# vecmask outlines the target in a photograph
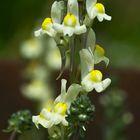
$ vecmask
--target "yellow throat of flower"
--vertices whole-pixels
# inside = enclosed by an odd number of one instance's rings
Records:
[[[90,73],[90,79],[94,82],[100,82],[101,81],[103,76],[102,77],[102,73],[98,70],[92,70]]]
[[[95,6],[96,9],[98,13],[103,14],[105,13],[105,9],[103,4],[99,3],[98,2]]]
[[[105,52],[105,51],[101,46],[97,45],[96,45],[95,49],[95,53],[101,56],[104,56]]]
[[[75,27],[77,22],[76,16],[72,14],[68,13],[70,14],[67,14],[64,18],[64,25],[66,26]]]
[[[45,30],[49,27],[48,26],[52,24],[52,19],[51,18],[47,18],[43,21],[42,25],[42,29]]]
[[[54,112],[56,112],[62,115],[65,115],[67,110],[67,104],[65,103],[60,102],[58,103],[54,106]]]

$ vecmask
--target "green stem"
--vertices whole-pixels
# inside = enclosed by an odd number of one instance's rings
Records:
[[[62,124],[61,127],[61,140],[66,140],[64,139],[65,137],[64,126]]]
[[[73,140],[78,140],[79,138],[79,130],[78,126],[76,126],[76,130],[72,139]]]

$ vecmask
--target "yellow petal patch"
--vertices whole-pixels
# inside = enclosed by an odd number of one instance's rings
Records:
[[[45,30],[48,28],[48,25],[52,24],[52,19],[51,18],[47,18],[43,21],[42,25],[42,29]]]
[[[50,112],[52,112],[52,108],[50,107],[49,107],[46,109]]]
[[[102,14],[105,13],[105,9],[103,4],[99,3],[98,2],[95,6],[95,7],[97,11],[97,12]]]
[[[104,56],[105,52],[105,51],[101,46],[97,45],[96,45],[95,49],[95,53],[101,56]]]
[[[102,77],[102,73],[98,70],[92,70],[90,73],[90,79],[94,82],[100,82],[101,81],[103,76]]]
[[[40,114],[40,118],[43,118],[43,115],[41,111]]]
[[[57,103],[54,107],[54,112],[56,112],[62,115],[65,115],[67,110],[67,105],[64,103],[61,102]]]
[[[75,15],[71,14],[67,14],[64,18],[64,25],[67,26],[73,27],[76,26],[77,20]]]

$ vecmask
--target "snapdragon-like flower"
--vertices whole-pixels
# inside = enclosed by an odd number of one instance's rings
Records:
[[[66,83],[67,81],[63,79],[62,78],[61,85],[61,94],[55,99],[54,103],[51,108],[43,109],[42,110],[40,114],[41,115],[34,116],[33,115],[32,120],[35,124],[37,128],[39,124],[46,128],[50,128],[54,125],[57,125],[61,123],[62,125],[67,126],[68,124],[68,123],[65,118],[66,118],[67,114],[66,114],[69,109],[71,102],[76,99],[77,96],[81,90],[81,86],[77,84],[72,84],[68,89],[66,93]]]
[[[39,36],[45,34],[46,34],[52,37],[55,37],[57,33],[54,29],[53,27],[53,23],[60,23],[61,21],[61,13],[64,6],[64,2],[62,1],[59,2],[55,1],[52,6],[51,11],[51,17],[44,18],[46,19],[42,22],[42,26],[39,30],[35,31],[35,36]]]
[[[28,40],[24,42],[21,46],[21,50],[20,50],[23,57],[27,59],[35,59],[39,57],[43,51],[42,45],[40,41],[37,39],[33,38],[33,39]]]
[[[103,75],[102,75],[101,71],[97,70],[93,70],[89,72],[83,79],[81,83],[84,90],[88,92],[90,92],[94,89],[98,92],[102,92],[104,90],[110,85],[111,81],[109,78],[107,78],[104,80],[102,80]]]
[[[49,87],[50,86],[46,86],[46,82],[41,80],[32,80],[31,83],[23,85],[22,90],[23,95],[30,99],[39,100],[41,100],[42,101],[47,99],[51,93],[51,91]]]
[[[86,26],[84,25],[80,25],[79,20],[79,15],[78,4],[77,0],[68,0],[67,11],[67,15],[64,17],[63,24],[54,23],[54,29],[60,33],[63,33],[65,35],[72,36],[74,34],[81,34],[86,32]]]
[[[66,103],[58,102],[60,103],[58,103],[52,108],[42,109],[42,111],[41,111],[40,115],[36,116],[33,116],[32,119],[38,129],[38,124],[39,124],[46,128],[50,128],[54,125],[59,125],[57,124],[62,123],[65,127],[66,125],[67,127],[68,123],[65,118],[66,116],[67,107]]]
[[[102,80],[103,75],[102,74],[99,70],[95,70],[94,67],[95,62],[93,53],[92,52],[90,48],[86,49],[82,49],[80,52],[81,66],[81,83],[83,90],[87,92],[91,92],[94,88],[97,92],[102,92],[104,90],[110,85],[111,81],[109,78],[107,78],[104,80]]]
[[[105,52],[104,48],[103,48],[99,45],[96,44],[94,52],[94,63],[97,64],[101,62],[102,61],[104,61],[106,65],[107,67],[109,63],[109,59],[105,56]]]
[[[47,49],[45,59],[45,61],[49,68],[53,69],[58,70],[61,68],[61,55],[58,47],[57,46],[56,41],[55,43],[54,39],[50,38],[48,38],[47,43]]]
[[[53,27],[53,23],[51,18],[45,18],[45,20],[43,21],[41,29],[40,29],[36,31],[35,32],[35,36],[37,37],[43,34],[47,34],[52,37],[56,35],[56,31],[51,27]]]
[[[97,3],[97,0],[86,0],[86,7],[89,18],[93,20],[96,16],[97,18],[101,23],[104,19],[107,20],[111,20],[111,16],[110,16],[105,13],[105,8],[103,4],[99,3]]]
[[[46,67],[43,65],[42,65],[35,61],[31,62],[26,66],[26,67],[24,71],[24,76],[27,78],[32,79],[45,80],[48,76],[49,74],[47,70],[46,72]]]

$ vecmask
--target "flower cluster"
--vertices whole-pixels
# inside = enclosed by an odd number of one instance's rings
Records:
[[[45,40],[38,38],[32,38],[22,43],[20,50],[23,57],[26,63],[23,73],[24,78],[28,81],[23,85],[22,84],[21,90],[24,96],[32,100],[34,100],[38,102],[40,107],[38,108],[41,108],[45,106],[48,106],[52,101],[54,92],[52,88],[51,87],[50,81],[50,77],[53,73],[55,71],[60,69],[61,67],[61,57],[60,52],[55,42],[52,38],[45,38]],[[45,44],[42,42],[46,42],[45,45],[47,42],[47,46],[42,45]],[[46,50],[47,48],[47,52]],[[53,60],[52,58],[53,56]]]
[[[105,50],[100,45],[96,44],[96,39],[95,34],[92,28],[93,19],[97,18],[101,22],[104,20],[111,20],[111,16],[107,15],[105,12],[105,8],[103,4],[97,2],[97,0],[69,0],[65,1],[55,1],[51,8],[51,17],[46,17],[42,24],[41,28],[35,32],[35,36],[40,38],[44,35],[47,35],[55,41],[56,45],[59,49],[61,57],[61,70],[59,75],[57,79],[59,79],[63,73],[66,65],[67,55],[69,56],[70,64],[69,62],[70,70],[70,85],[67,91],[66,88],[66,84],[67,80],[63,79],[61,81],[61,92],[59,96],[54,100],[52,104],[47,107],[42,109],[39,115],[31,117],[37,128],[41,125],[46,128],[48,128],[49,134],[52,136],[54,133],[53,129],[57,126],[60,131],[60,137],[66,138],[62,131],[61,133],[62,128],[68,128],[72,125],[75,126],[75,123],[81,123],[81,117],[77,117],[83,112],[81,112],[74,114],[71,111],[73,105],[78,103],[77,109],[81,109],[80,105],[86,110],[82,110],[87,119],[88,120],[84,119],[84,123],[82,123],[82,130],[86,131],[85,127],[86,121],[88,122],[91,118],[92,114],[94,111],[93,107],[89,101],[87,105],[84,101],[89,100],[87,97],[89,92],[92,92],[95,88],[95,91],[99,93],[102,92],[110,85],[111,81],[109,78],[104,78],[102,72],[98,69],[96,69],[96,65],[103,61],[108,67],[109,59],[105,55]],[[78,121],[72,123],[73,114]],[[54,55],[47,54],[52,58],[49,63],[53,62]],[[88,107],[90,108],[90,112],[86,111]],[[59,136],[54,135],[54,139]],[[37,89],[37,93],[40,89]]]

